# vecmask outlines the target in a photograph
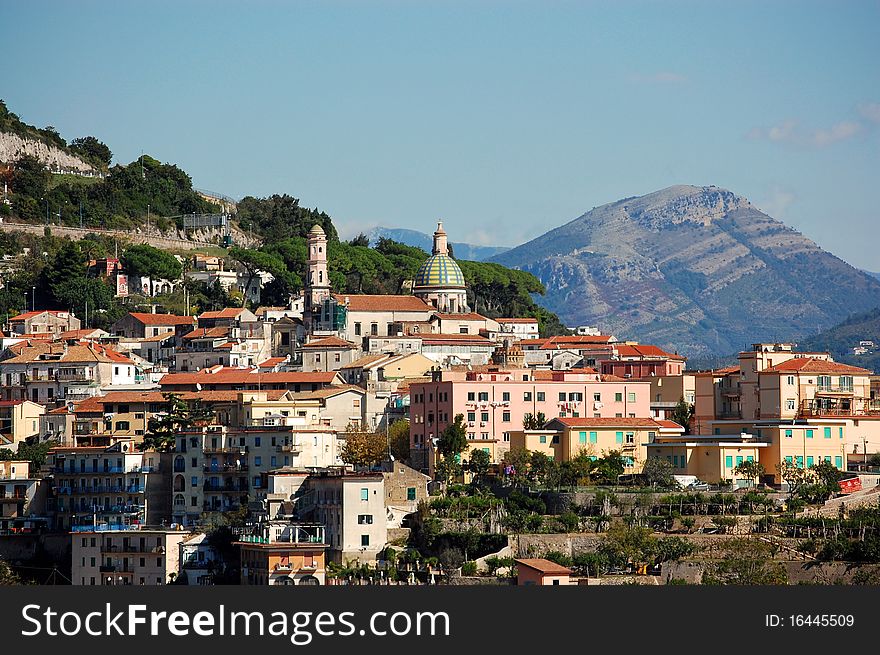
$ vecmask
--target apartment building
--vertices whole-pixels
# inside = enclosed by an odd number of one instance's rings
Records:
[[[179,340],[183,335],[192,331],[196,325],[196,319],[191,316],[182,316],[169,314],[130,312],[111,325],[110,330],[111,334],[129,339],[144,339],[169,334]]]
[[[411,451],[418,468],[426,467],[426,457],[418,457],[432,451],[432,444],[459,413],[464,416],[470,447],[488,448],[494,462],[498,462],[509,448],[511,432],[522,430],[525,414],[543,414],[546,420],[557,418],[640,418],[650,416],[650,382],[623,380],[603,381],[602,376],[593,371],[543,371],[540,376],[532,369],[504,369],[490,367],[477,371],[435,371],[430,382],[410,384],[410,425]]]
[[[267,492],[264,483],[264,473],[274,469],[284,467],[322,467],[339,465],[337,438],[335,431],[320,429],[296,428],[287,426],[229,427],[222,425],[212,425],[183,433],[177,437],[173,459],[172,498],[171,516],[174,523],[191,526],[199,521],[203,513],[238,511],[250,501],[264,499]]]
[[[326,543],[324,526],[317,524],[291,523],[276,521],[268,521],[260,526],[258,534],[244,536],[237,544],[241,553],[241,585],[255,585],[312,586],[326,584]]]
[[[8,319],[7,326],[10,334],[20,336],[31,336],[38,335],[52,339],[60,337],[63,332],[81,329],[81,322],[72,312],[51,310],[36,310],[19,314]]]
[[[199,391],[288,390],[296,392],[315,391],[331,385],[344,383],[343,379],[335,372],[264,372],[258,368],[244,368],[214,366],[193,372],[169,373],[162,377],[160,384],[162,391],[168,392]]]
[[[360,352],[360,346],[340,338],[331,336],[310,340],[298,349],[298,354],[304,371],[337,371],[357,359]]]
[[[71,532],[72,560],[71,584],[78,586],[126,586],[130,585],[153,586],[168,584],[174,581],[179,571],[179,545],[187,535],[184,531],[161,529],[133,529],[98,531],[86,528]]]
[[[170,474],[169,466],[170,454],[151,451],[138,452],[132,439],[118,439],[108,446],[57,447],[50,450],[46,461],[52,474],[50,480],[56,528],[68,529],[150,525],[160,525],[170,515],[169,496]]]
[[[325,526],[330,560],[341,564],[353,560],[363,563],[375,561],[377,554],[387,545],[387,534],[385,478],[381,472],[371,473],[352,473],[341,468],[314,472],[307,481],[316,521]]]
[[[36,502],[41,482],[39,477],[31,475],[31,465],[30,461],[14,460],[0,461],[0,535],[15,534],[19,532],[23,520],[28,517],[41,514],[42,507],[37,507],[43,503]]]

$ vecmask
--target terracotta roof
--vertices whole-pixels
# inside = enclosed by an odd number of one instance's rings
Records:
[[[630,382],[633,380],[610,374],[602,374],[599,379],[603,382]]]
[[[254,313],[257,316],[262,316],[269,312],[290,311],[288,307],[280,306],[281,307],[271,306],[259,306]]]
[[[550,419],[549,423],[557,421],[568,427],[636,427],[655,428],[662,427],[659,422],[651,418],[602,418],[580,417],[559,417]]]
[[[486,317],[475,312],[471,312],[469,313],[441,313],[435,314],[434,318],[442,320],[456,320],[460,321],[464,320],[475,321],[482,321],[493,320]]]
[[[199,319],[237,318],[242,312],[247,311],[243,308],[226,308],[219,311],[212,311],[204,312],[197,317]]]
[[[144,342],[155,342],[162,341],[175,336],[175,331],[166,331],[153,336],[137,339],[137,341]]]
[[[15,357],[5,360],[4,364],[23,364],[45,361],[51,363],[55,362],[72,363],[113,362],[133,364],[133,361],[109,347],[94,343],[70,345],[65,351],[58,347],[62,344],[36,343],[22,348]],[[38,359],[45,354],[54,354],[61,355],[60,359],[46,360]]]
[[[390,358],[394,356],[387,353],[376,353],[374,354],[367,354],[340,368],[341,370],[361,368],[382,360]]]
[[[538,320],[535,318],[509,318],[505,317],[503,318],[499,318],[493,319],[497,322],[501,324],[506,324],[510,323],[519,324],[537,324]]]
[[[545,574],[564,575],[572,573],[572,570],[549,560],[540,558],[529,558],[525,559],[515,559],[516,563],[533,569]]]
[[[259,373],[252,369],[229,368],[222,368],[215,373],[209,372],[216,369],[206,369],[196,372],[169,373],[161,378],[160,385],[165,386],[195,385],[196,383],[209,384],[267,384],[280,383],[284,384],[315,383],[330,384],[337,376],[337,372],[265,372]]]
[[[358,346],[350,342],[334,336],[322,338],[310,342],[300,347],[303,349],[341,348],[348,349],[357,349]]]
[[[434,309],[422,300],[414,296],[382,295],[370,295],[334,294],[335,299],[341,304],[345,304],[346,299],[348,299],[348,310],[354,312],[370,312],[387,311],[410,312],[428,312]]]
[[[828,373],[870,375],[872,372],[866,369],[836,362],[823,360],[814,358],[794,358],[781,363],[775,366],[765,369],[762,373],[771,372],[793,372],[816,373]]]
[[[196,328],[182,337],[182,339],[189,340],[204,338],[223,338],[228,337],[229,331],[229,326],[217,326],[219,327],[205,328]]]
[[[622,344],[615,347],[618,355],[622,357],[645,357],[674,359],[683,361],[687,358],[676,354],[669,353],[654,345],[632,345]]]
[[[128,315],[144,325],[191,325],[195,324],[195,318],[191,316],[183,316],[171,314],[160,314],[148,313],[132,312]]]
[[[350,391],[355,391],[365,395],[366,391],[361,387],[354,385],[333,385],[320,390],[295,393],[290,395],[295,399],[320,399],[332,397]]]
[[[65,331],[59,335],[59,340],[75,340],[86,339],[97,333],[103,332],[102,330],[95,328],[91,329],[84,329]]]
[[[5,407],[16,406],[21,404],[25,402],[24,400],[2,400],[0,403],[0,407]]]
[[[663,419],[661,420],[656,420],[657,424],[662,428],[672,429],[679,430],[684,430],[683,426],[673,421]]]
[[[36,311],[24,312],[8,319],[9,323],[22,322],[45,313],[51,314],[57,316],[61,314],[65,314],[69,315],[69,311],[53,310],[34,310]]]
[[[258,366],[263,369],[273,368],[278,365],[286,362],[288,358],[284,357],[271,357],[259,363],[258,362]]]

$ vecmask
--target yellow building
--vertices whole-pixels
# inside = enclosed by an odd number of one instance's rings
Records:
[[[46,410],[44,406],[28,400],[2,400],[0,404],[0,447],[16,451],[20,443],[31,437],[39,434],[40,426],[40,418],[45,414]]]
[[[729,480],[737,484],[749,484],[755,481],[735,473],[736,467],[747,461],[760,461],[769,444],[750,435],[733,435],[729,438],[682,436],[661,442],[653,443],[648,446],[648,456],[667,460],[672,466],[672,475],[692,475],[706,482],[715,483],[725,480]]]

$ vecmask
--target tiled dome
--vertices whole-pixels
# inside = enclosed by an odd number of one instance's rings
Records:
[[[462,271],[454,260],[446,254],[434,254],[425,261],[416,274],[414,281],[414,287],[456,287],[465,288],[465,281]]]

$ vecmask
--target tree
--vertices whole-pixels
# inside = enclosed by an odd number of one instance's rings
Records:
[[[530,453],[527,449],[521,448],[509,450],[505,455],[502,464],[502,473],[505,479],[511,481],[515,487],[523,487],[527,486]]]
[[[734,473],[753,481],[761,480],[765,473],[765,469],[763,465],[754,460],[746,460],[737,465],[734,469]]]
[[[6,561],[0,559],[0,586],[16,586],[24,584],[19,576]]]
[[[388,439],[390,443],[391,451],[392,455],[399,461],[408,461],[410,457],[410,426],[409,421],[405,419],[394,421],[388,428]]]
[[[682,395],[672,413],[672,420],[685,428],[685,434],[690,434],[690,424],[694,411],[694,406],[688,403]]]
[[[275,255],[258,250],[250,250],[237,247],[229,249],[229,256],[244,267],[248,277],[244,289],[249,289],[253,280],[260,271],[272,274],[275,278],[284,278],[287,274],[287,269],[281,259]],[[244,292],[242,302],[242,308],[247,304],[247,293]]]
[[[148,421],[147,429],[142,445],[145,450],[151,448],[160,452],[169,452],[174,449],[176,437],[182,432],[189,430],[198,425],[213,418],[213,413],[198,400],[189,403],[181,398],[179,393],[167,393],[163,395],[169,406],[168,412],[152,416]]]
[[[649,457],[646,461],[643,468],[643,473],[648,483],[652,486],[656,486],[667,487],[672,486],[674,480],[672,470],[672,464],[667,460],[657,457]]]
[[[709,585],[784,585],[788,583],[788,577],[784,564],[773,560],[774,549],[771,545],[757,539],[741,538],[733,538],[727,540],[722,546],[723,557],[720,561],[709,564],[702,576],[702,584]]]
[[[523,428],[526,430],[538,430],[543,428],[546,423],[545,413],[541,412],[536,413],[538,414],[526,413],[523,418]]]
[[[786,460],[776,466],[780,476],[789,488],[789,498],[799,495],[803,488],[811,483],[811,472]]]
[[[35,200],[40,200],[46,193],[50,179],[50,174],[44,164],[38,159],[29,155],[23,155],[15,163],[12,181],[12,190],[14,194],[29,197]]]
[[[93,136],[87,136],[75,139],[70,143],[69,148],[89,161],[98,165],[103,168],[108,168],[112,161],[112,152],[108,146]]]
[[[168,253],[147,244],[139,244],[128,247],[123,254],[124,269],[131,275],[139,277],[148,277],[155,280],[162,279],[173,281],[178,280],[182,273],[182,265],[175,257]]]
[[[349,245],[363,247],[369,247],[370,241],[368,237],[363,233],[359,233],[358,235],[349,241]]]
[[[467,448],[468,444],[467,435],[464,423],[464,414],[459,414],[455,416],[454,423],[450,424],[441,434],[437,447],[439,452],[444,459],[458,459],[458,456]]]
[[[603,484],[613,484],[617,483],[619,476],[622,475],[625,469],[625,462],[622,454],[618,451],[614,450],[606,453],[596,461],[594,469],[598,477]]]
[[[631,563],[636,564],[646,562],[653,559],[656,552],[656,538],[651,535],[651,529],[635,525],[629,526],[622,522],[614,522],[605,534],[598,549],[610,564],[623,567]]]
[[[341,460],[358,468],[368,468],[384,460],[387,456],[387,445],[385,435],[378,433],[366,431],[349,426],[347,430],[345,441],[340,453]]]
[[[469,452],[469,470],[472,474],[474,484],[480,484],[484,480],[490,465],[490,457],[487,451],[475,448]]]
[[[50,440],[34,443],[29,443],[26,441],[19,442],[16,453],[9,449],[0,449],[0,461],[17,460],[29,461],[31,464],[31,472],[32,476],[36,476],[36,470],[45,464],[49,450],[53,447],[58,445],[57,440]]]
[[[694,543],[684,538],[673,536],[662,537],[655,542],[655,563],[662,563],[666,561],[677,561],[693,554],[697,548]]]

